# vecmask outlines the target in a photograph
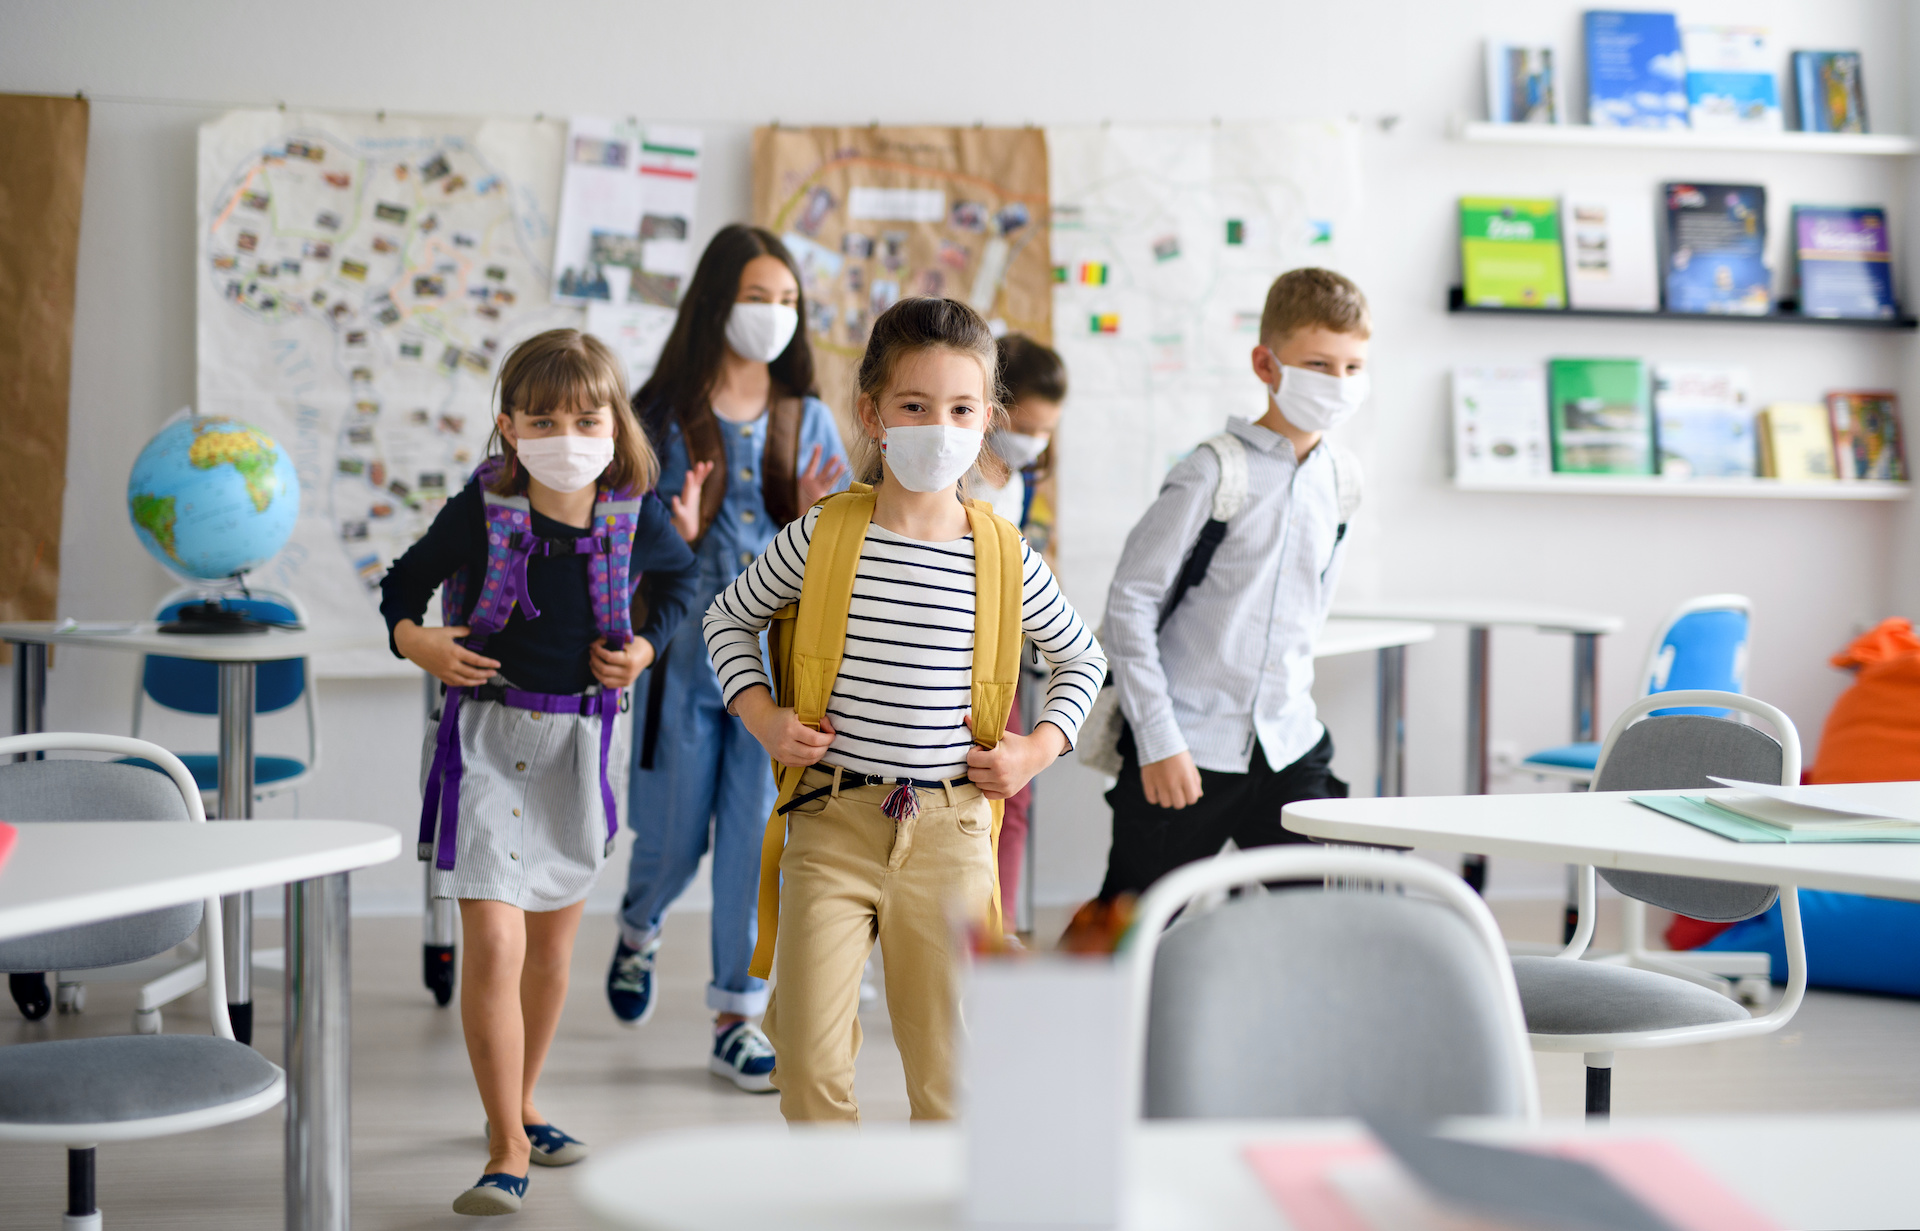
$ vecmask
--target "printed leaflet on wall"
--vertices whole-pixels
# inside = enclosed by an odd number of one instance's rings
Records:
[[[1561,229],[1565,248],[1568,302],[1572,308],[1652,312],[1659,307],[1659,285],[1652,203],[1644,198],[1572,193],[1561,200]]]
[[[1567,304],[1556,201],[1549,199],[1462,197],[1459,204],[1462,273],[1465,302],[1475,306],[1563,309]]]
[[[1659,363],[1653,369],[1653,391],[1660,473],[1665,478],[1726,477],[1752,477],[1757,469],[1753,411],[1749,401],[1749,378],[1745,368],[1693,363]]]
[[[1653,473],[1653,429],[1644,364],[1635,359],[1554,359],[1549,362],[1549,421],[1552,438],[1554,471],[1564,473],[1645,475]]]
[[[1702,130],[1780,131],[1783,127],[1773,60],[1766,29],[1734,26],[1687,26],[1683,32],[1689,112],[1692,127]]]
[[[1589,88],[1588,121],[1594,127],[1680,129],[1688,127],[1688,96],[1686,90],[1686,66],[1678,27],[1671,13],[1591,11],[1584,14]]]
[[[1827,408],[1815,404],[1793,403],[1774,403],[1759,413],[1756,424],[1761,471],[1764,476],[1789,481],[1830,481],[1836,478],[1834,444]]]
[[[680,290],[693,268],[692,233],[699,175],[701,139],[698,131],[589,116],[575,116],[569,123],[555,254],[554,297],[562,301],[651,304],[671,308],[678,305]]]
[[[1452,375],[1454,446],[1454,477],[1460,484],[1546,477],[1551,471],[1547,423],[1547,390],[1544,370],[1537,365],[1455,367]]]
[[[1860,208],[1796,206],[1793,212],[1799,307],[1801,315],[1834,318],[1892,318],[1899,314],[1894,292],[1885,210],[1877,207]]]

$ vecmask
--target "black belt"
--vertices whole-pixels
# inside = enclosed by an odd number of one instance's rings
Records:
[[[970,781],[966,778],[950,780],[924,780],[859,773],[840,769],[837,782],[793,797],[776,811],[776,815],[785,815],[793,809],[832,793],[836,789],[854,789],[870,786],[910,787],[925,790],[945,790],[949,784]],[[833,772],[833,767],[821,767],[824,772]]]

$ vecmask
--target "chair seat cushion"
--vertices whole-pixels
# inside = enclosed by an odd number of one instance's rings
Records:
[[[1563,1035],[1637,1032],[1745,1020],[1751,1015],[1738,1003],[1704,987],[1668,975],[1609,964],[1548,957],[1516,956],[1511,960],[1528,1029],[1533,1034]]]
[[[303,761],[288,757],[261,755],[254,758],[254,781],[257,788],[290,779],[306,772],[307,767]],[[218,757],[213,754],[178,753],[179,758],[191,773],[202,791],[214,791],[218,789]],[[138,758],[128,758],[125,762],[158,771],[158,766]]]
[[[1523,764],[1541,764],[1562,768],[1592,771],[1596,766],[1601,746],[1598,742],[1577,742],[1541,750],[1529,756]]]
[[[28,1043],[0,1047],[0,1124],[87,1124],[118,1123],[203,1110],[246,1099],[267,1089],[276,1079],[276,1068],[252,1048],[230,1040],[198,1035],[134,1035]]]

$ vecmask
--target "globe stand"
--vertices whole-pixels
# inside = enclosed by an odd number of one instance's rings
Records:
[[[175,619],[160,625],[158,631],[165,634],[206,635],[265,634],[275,625],[252,618],[237,610],[226,607],[221,599],[208,599],[201,603],[187,605],[180,608]]]

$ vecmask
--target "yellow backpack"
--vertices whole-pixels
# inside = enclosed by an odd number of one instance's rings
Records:
[[[857,567],[874,509],[875,495],[870,486],[854,482],[848,491],[824,497],[810,542],[800,601],[775,613],[768,635],[774,695],[777,705],[793,708],[802,723],[818,731],[841,665]],[[1022,558],[1019,532],[981,500],[965,502],[975,547],[976,601],[971,707],[974,743],[991,749],[1003,735],[1014,697],[1022,639]],[[773,763],[779,793],[763,839],[758,914],[758,939],[750,970],[755,977],[769,978],[777,929],[781,861],[788,819],[779,811],[796,792],[805,769]],[[990,925],[996,932],[1002,927],[996,853],[1003,809],[1001,800],[992,802],[995,872]]]

